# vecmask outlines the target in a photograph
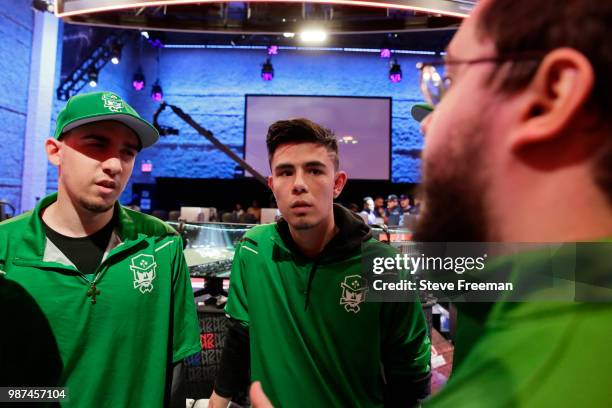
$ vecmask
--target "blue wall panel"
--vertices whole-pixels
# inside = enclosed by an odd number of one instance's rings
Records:
[[[261,65],[266,57],[264,50],[162,49],[159,71],[166,102],[179,106],[199,123],[238,153],[243,154],[244,94],[280,94],[367,96],[384,96],[393,98],[392,127],[392,182],[418,182],[420,178],[420,161],[415,153],[423,147],[418,127],[409,114],[411,105],[422,100],[418,86],[418,75],[414,65],[421,58],[417,56],[402,56],[398,58],[405,77],[399,84],[392,84],[387,77],[389,60],[380,59],[377,54],[319,51],[282,51],[272,59],[275,70],[275,79],[269,82],[262,81],[260,77]],[[178,128],[181,135],[164,137],[157,145],[142,152],[137,160],[151,160],[154,166],[153,177],[232,178],[235,164],[168,110],[160,115],[160,123]],[[151,119],[157,105],[150,97],[150,87],[156,79],[158,70],[155,51],[150,50],[144,54],[142,64],[147,80],[147,87],[143,92],[130,91],[129,100],[144,117]],[[138,165],[134,172],[133,182],[148,182],[152,176],[142,174]],[[130,193],[126,192],[123,199],[128,199]]]
[[[26,122],[29,74],[33,24],[33,13],[30,7],[30,2],[22,0],[9,0],[1,2],[0,11],[0,59],[0,122],[3,128],[2,141],[2,154],[0,154],[0,199],[6,199],[19,209],[20,206],[24,141]]]

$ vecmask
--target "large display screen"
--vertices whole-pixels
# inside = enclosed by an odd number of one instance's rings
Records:
[[[340,169],[346,171],[350,179],[377,180],[388,180],[390,176],[391,146],[391,98],[381,97],[350,97],[246,95],[245,108],[245,161],[264,176],[270,175],[266,144],[265,140],[269,126],[276,121],[297,118],[307,118],[333,131],[338,141],[340,156]]]

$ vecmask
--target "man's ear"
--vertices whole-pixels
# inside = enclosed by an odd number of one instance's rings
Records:
[[[272,184],[273,186],[272,176],[268,176],[267,180],[267,184],[269,188],[273,191]]]
[[[348,179],[347,173],[343,171],[339,171],[335,173],[334,188],[334,199],[338,197],[341,193]]]
[[[518,100],[521,107],[519,114],[520,125],[511,133],[510,143],[512,150],[518,150],[532,143],[538,143],[550,140],[563,134],[563,130],[571,126],[572,122],[579,120],[579,115],[590,95],[594,84],[594,73],[591,64],[583,54],[571,48],[559,48],[546,55],[540,64],[535,75]]]
[[[48,158],[49,162],[56,167],[60,165],[61,161],[60,154],[60,149],[62,142],[57,140],[53,138],[48,138],[45,142],[45,148]]]

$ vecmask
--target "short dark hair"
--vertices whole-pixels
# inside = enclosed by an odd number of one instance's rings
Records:
[[[500,56],[518,55],[535,52],[546,53],[561,47],[570,47],[583,54],[589,61],[594,71],[595,83],[585,106],[587,111],[596,114],[599,119],[599,124],[609,131],[608,119],[612,113],[612,75],[612,48],[610,24],[612,20],[612,3],[608,1],[584,0],[569,0],[565,1],[551,0],[495,0],[484,6],[477,26],[481,32],[492,39]],[[504,72],[504,76],[500,82],[500,91],[511,94],[525,88],[533,78],[541,60],[502,64],[498,66],[491,79]],[[594,173],[596,184],[607,194],[608,200],[612,205],[612,173],[610,165],[612,161],[612,138],[608,136],[594,161]]]
[[[492,39],[500,56],[521,55],[535,53],[546,53],[561,47],[569,47],[581,52],[590,62],[595,72],[595,85],[589,100],[589,108],[601,114],[602,118],[608,118],[612,107],[612,79],[609,73],[612,71],[612,42],[605,40],[610,38],[610,21],[612,21],[612,5],[609,1],[581,0],[560,1],[556,0],[494,0],[485,5],[478,22],[479,30]],[[526,86],[534,76],[541,60],[509,62],[507,74],[501,81],[501,90],[508,92],[518,91]],[[496,71],[501,73],[501,68],[506,64],[500,64]]]
[[[333,160],[336,171],[339,166],[338,144],[333,132],[308,119],[301,118],[277,121],[269,127],[266,140],[269,163],[271,164],[272,158],[277,148],[281,145],[287,143],[314,143],[325,147],[327,151],[334,154]]]

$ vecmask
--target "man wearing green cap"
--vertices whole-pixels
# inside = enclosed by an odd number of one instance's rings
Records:
[[[155,143],[159,136],[156,130],[117,95],[109,92],[97,92],[72,97],[58,116],[55,136],[47,140],[45,146],[49,161],[59,169],[58,192],[42,199],[34,210],[0,224],[0,268],[4,273],[2,278],[20,286],[34,299],[48,323],[60,354],[62,365],[60,386],[68,387],[70,399],[62,404],[66,406],[158,407],[171,405],[184,407],[185,401],[177,382],[182,360],[200,350],[198,323],[180,236],[166,224],[152,217],[123,208],[117,201],[131,174],[138,151]],[[35,386],[39,384],[11,384],[17,386]]]

